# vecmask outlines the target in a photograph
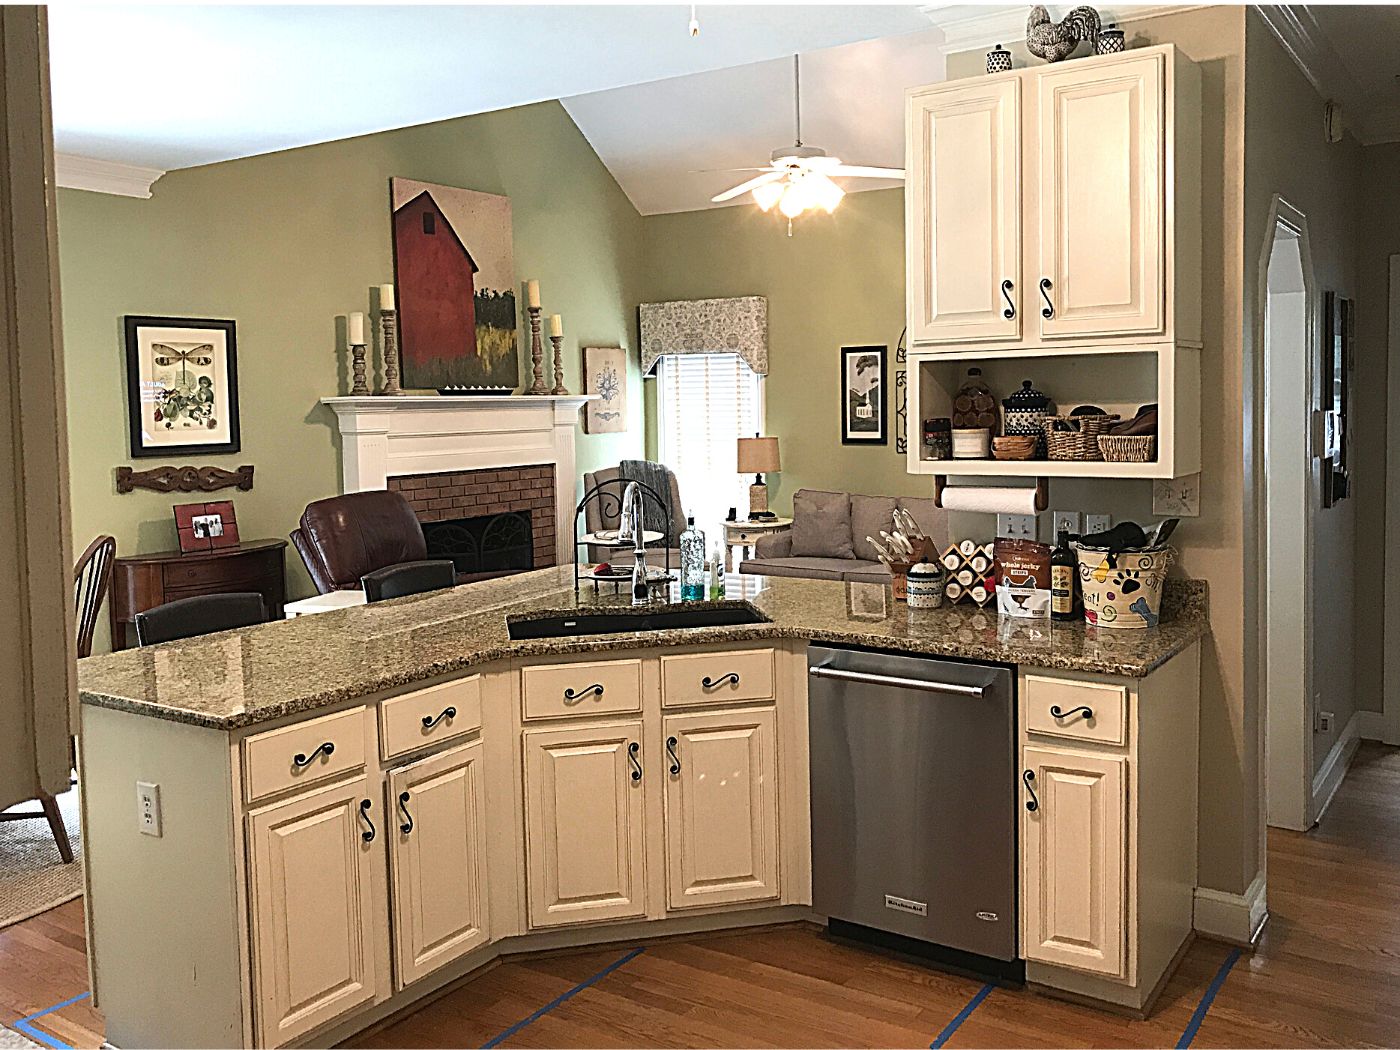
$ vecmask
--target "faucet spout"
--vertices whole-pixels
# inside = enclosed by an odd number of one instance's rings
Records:
[[[631,542],[633,546],[634,562],[631,585],[633,606],[649,604],[650,596],[646,559],[643,494],[636,481],[628,483],[623,493],[619,524],[619,542]]]

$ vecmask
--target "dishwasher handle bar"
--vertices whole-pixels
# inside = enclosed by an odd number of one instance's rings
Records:
[[[838,669],[825,666],[809,667],[809,675],[813,677],[900,688],[979,699],[986,699],[989,685],[980,686],[941,682]]]

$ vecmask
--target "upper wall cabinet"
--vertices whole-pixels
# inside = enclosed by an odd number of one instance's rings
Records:
[[[1165,341],[1200,343],[1199,79],[1195,66],[1165,45],[1108,56],[1083,59],[913,90],[907,100],[906,238],[910,343],[914,349],[953,350],[966,343],[1008,348]]]

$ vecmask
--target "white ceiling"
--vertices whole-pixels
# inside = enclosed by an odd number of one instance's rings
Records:
[[[760,62],[847,43],[929,29],[929,17],[914,5],[809,5],[699,6],[701,34],[688,36],[688,5],[197,6],[193,5],[103,6],[55,4],[49,10],[56,150],[86,158],[156,169],[180,168],[528,103]],[[760,143],[760,158],[790,136],[782,117],[789,109],[770,70],[754,72],[757,96],[731,85],[722,94],[728,117],[711,113],[705,125],[742,131],[742,144]],[[849,159],[881,163],[854,151]],[[739,72],[734,84],[748,84],[748,73]],[[755,98],[772,99],[774,106],[753,104]],[[728,164],[728,145],[717,163]]]
[[[708,170],[763,165],[774,148],[794,143],[793,65],[790,57],[566,98],[564,106],[642,215],[710,207],[709,197],[750,177],[752,173]],[[903,97],[906,87],[943,80],[942,31],[928,30],[802,54],[803,141],[854,164],[899,167],[904,164]],[[902,185],[885,179],[837,179],[848,192]],[[728,202],[732,205],[751,204],[749,195]]]

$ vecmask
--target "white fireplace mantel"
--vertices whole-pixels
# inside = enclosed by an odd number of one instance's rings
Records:
[[[561,565],[572,560],[571,543],[575,488],[577,484],[575,438],[579,409],[598,395],[498,396],[339,396],[321,400],[335,412],[342,440],[342,488],[345,493],[385,488],[389,477],[413,474],[510,467],[546,463],[555,464],[557,559]]]

